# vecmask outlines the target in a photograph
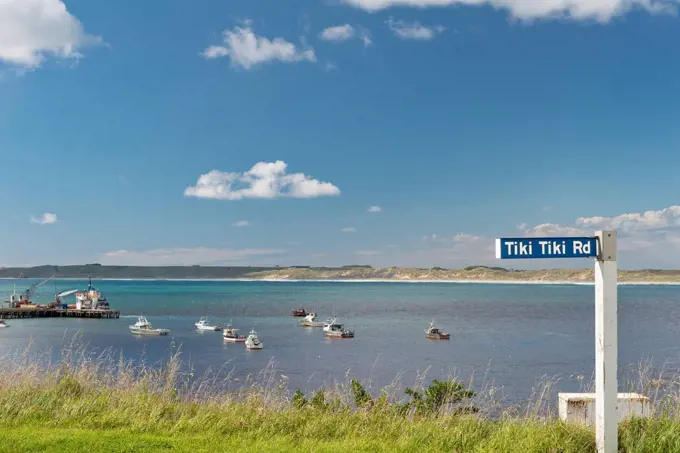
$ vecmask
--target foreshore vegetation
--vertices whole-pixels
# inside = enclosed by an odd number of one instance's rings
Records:
[[[230,376],[218,379],[218,372],[196,377],[177,352],[165,362],[152,366],[126,360],[109,351],[95,354],[83,346],[68,346],[54,360],[52,354],[36,355],[29,351],[6,353],[0,362],[0,452],[155,452],[166,451],[189,452],[239,451],[248,452],[466,452],[568,453],[595,452],[594,432],[591,428],[560,422],[546,402],[547,391],[538,391],[535,398],[522,407],[504,408],[492,400],[493,388],[474,389],[457,379],[426,379],[409,388],[389,387],[370,392],[368,384],[348,376],[346,380],[311,392],[288,388],[285,380],[272,367],[236,386],[229,386]],[[654,417],[650,419],[631,419],[620,424],[620,452],[680,452],[680,398],[672,392],[654,399]]]

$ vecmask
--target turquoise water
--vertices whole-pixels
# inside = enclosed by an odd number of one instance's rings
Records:
[[[331,381],[343,381],[348,370],[359,379],[371,379],[375,388],[391,383],[399,374],[402,384],[412,385],[417,374],[427,371],[428,378],[443,378],[455,373],[466,379],[475,374],[475,387],[493,381],[514,399],[529,398],[533,386],[546,376],[559,378],[559,391],[579,391],[581,384],[578,375],[591,379],[594,363],[594,287],[567,285],[513,285],[425,283],[242,282],[95,281],[95,286],[105,294],[112,307],[122,310],[119,320],[58,319],[10,320],[10,329],[0,329],[0,352],[24,347],[30,339],[33,350],[56,348],[77,332],[94,349],[113,348],[132,360],[145,356],[148,363],[168,359],[172,344],[181,347],[182,357],[191,363],[199,374],[210,368],[230,371],[238,379],[263,370],[271,360],[292,386],[311,390]],[[622,380],[628,367],[650,358],[657,367],[677,370],[680,353],[680,286],[625,286],[619,288],[619,357]],[[197,332],[192,324],[204,315],[221,325],[230,321],[245,334],[255,327],[265,347],[262,351],[247,351],[242,344],[224,343],[219,332]],[[335,313],[340,321],[357,332],[355,339],[324,339],[320,328],[301,328],[289,311],[301,306],[325,319]],[[154,326],[172,329],[169,337],[137,337],[130,334],[127,326],[134,323],[136,314],[145,314]],[[87,281],[61,280],[41,287],[33,300],[41,304],[52,300],[55,291],[86,287]],[[450,341],[426,341],[424,331],[432,317],[442,329],[451,333]],[[34,282],[29,280],[0,280],[0,295],[10,295],[14,283],[20,292]]]

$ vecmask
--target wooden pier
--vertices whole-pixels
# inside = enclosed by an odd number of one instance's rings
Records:
[[[118,319],[120,316],[120,310],[83,309],[79,310],[73,309],[49,308],[0,308],[0,319],[44,318],[58,317],[81,318],[104,319]]]

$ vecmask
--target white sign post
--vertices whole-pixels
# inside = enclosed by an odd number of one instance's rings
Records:
[[[596,364],[595,368],[596,388],[596,441],[598,453],[614,453],[618,452],[617,407],[617,254],[616,231],[600,231],[595,234],[598,239],[598,254],[595,264],[595,316]]]
[[[617,244],[615,231],[598,231],[594,237],[534,238],[496,238],[496,258],[501,259],[581,258],[595,258],[595,334],[596,362],[595,366],[596,382],[595,406],[596,442],[598,453],[616,453],[618,449],[617,370]]]

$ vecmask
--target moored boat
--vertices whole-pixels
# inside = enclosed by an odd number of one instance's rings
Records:
[[[225,326],[223,333],[223,337],[225,341],[237,343],[244,342],[246,341],[246,337],[242,335],[238,335],[237,332],[240,329],[233,328],[230,323],[229,325]]]
[[[320,321],[316,321],[316,314],[313,312],[311,312],[306,315],[304,319],[300,320],[300,325],[304,327],[324,327],[325,323],[327,322]]]
[[[195,325],[198,330],[205,331],[220,331],[221,329],[220,327],[209,322],[206,317],[201,317],[199,321],[195,323]]]
[[[431,322],[429,327],[425,330],[426,336],[426,338],[431,339],[450,339],[450,334],[445,332],[443,332]]]
[[[9,327],[9,323],[8,325],[3,319],[0,319],[0,328],[5,328]]]
[[[129,326],[130,331],[134,334],[143,335],[168,335],[170,331],[167,329],[157,328],[153,328],[152,324],[143,316],[139,316],[137,322],[133,325]]]
[[[247,349],[262,349],[263,345],[259,338],[257,332],[253,329],[252,328],[248,336],[245,341],[245,345]]]
[[[303,317],[307,316],[307,313],[304,308],[299,308],[292,311],[292,316],[297,317]]]
[[[337,318],[333,318],[333,319],[324,323],[323,330],[324,336],[332,338],[354,338],[354,331],[349,329],[345,329],[343,325],[337,322]]]

